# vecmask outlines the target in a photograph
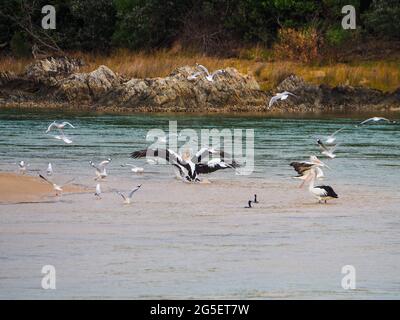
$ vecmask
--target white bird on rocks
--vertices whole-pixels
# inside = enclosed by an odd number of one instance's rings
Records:
[[[141,185],[139,185],[131,191],[130,192],[128,195],[129,196],[126,196],[122,193],[118,191],[117,190],[117,194],[118,194],[123,198],[124,202],[124,204],[130,204],[134,193],[140,189],[141,187]]]
[[[226,71],[224,70],[217,70],[210,74],[210,73],[206,67],[200,64],[196,64],[197,68],[198,68],[205,73],[206,77],[206,78],[209,82],[213,82],[215,77],[220,74],[226,74]]]
[[[51,163],[48,163],[48,166],[46,172],[48,176],[51,176],[53,174],[53,170],[52,165]]]
[[[39,177],[45,181],[52,186],[56,193],[56,196],[61,195],[64,186],[69,184],[73,182],[75,180],[73,179],[72,179],[68,181],[62,185],[59,185],[49,180],[45,177],[40,174],[39,173]]]
[[[197,79],[202,73],[203,72],[196,72],[192,74],[187,77],[187,78],[189,81],[193,81]]]
[[[97,183],[95,191],[95,194],[94,194],[97,199],[101,199],[101,192],[102,194],[100,183]]]
[[[373,123],[379,122],[396,123],[396,121],[392,121],[386,118],[382,117],[373,117],[368,119],[367,119],[360,123],[361,124],[356,125],[356,127],[364,125],[368,123],[374,122]]]
[[[276,102],[279,100],[284,101],[282,100],[286,100],[289,96],[297,97],[296,95],[290,92],[286,91],[285,91],[281,93],[278,93],[270,99],[269,103],[269,107],[270,107]]]
[[[131,167],[131,172],[136,173],[142,173],[144,172],[144,168],[136,166],[137,165],[131,164],[124,164],[126,165],[121,165],[121,167]]]

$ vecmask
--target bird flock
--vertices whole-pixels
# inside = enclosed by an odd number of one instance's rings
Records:
[[[146,158],[149,163],[158,163],[163,160],[174,168],[177,178],[190,183],[201,182],[201,175],[208,174],[220,170],[230,169],[235,170],[240,167],[239,163],[229,154],[221,150],[217,150],[211,147],[203,147],[193,155],[189,149],[180,154],[170,149],[159,148],[138,150],[131,153],[130,157],[134,159]],[[321,185],[316,185],[315,181],[325,179],[323,168],[331,168],[315,155],[311,155],[308,161],[296,161],[289,164],[297,173],[296,179],[302,180],[300,188],[307,184],[309,192],[317,199],[319,203],[338,198],[337,194],[331,186]],[[314,137],[322,155],[331,160],[337,158],[335,152],[340,144],[336,144],[337,136],[347,128],[343,127],[326,137]],[[101,182],[108,178],[107,167],[112,161],[111,157],[96,163],[90,160],[89,165],[96,170],[94,179],[96,183],[94,195],[97,200],[102,200],[102,189]],[[67,144],[72,144],[72,139],[66,136],[64,130],[68,128],[76,129],[69,121],[59,122],[55,121],[50,124],[45,132],[47,134],[54,130],[58,130],[58,134],[52,137]],[[46,171],[47,178],[42,174],[38,175],[43,181],[52,186],[56,196],[60,196],[65,186],[71,184],[75,179],[69,180],[61,184],[53,182],[52,177],[54,173],[52,163],[48,163]],[[122,199],[124,204],[130,204],[134,195],[142,186],[138,185],[127,194],[114,190]],[[218,70],[211,74],[203,65],[197,65],[200,71],[191,76],[198,77],[201,73],[205,73],[207,81],[212,81],[215,76],[224,72]],[[380,117],[374,117],[365,120],[354,126],[360,128],[368,124],[378,122],[397,123],[386,118]],[[274,96],[269,103],[271,105],[279,100],[286,100],[289,96],[298,97],[292,93],[285,91]],[[131,163],[121,164],[122,168],[129,168],[132,173],[139,174],[143,173],[144,169]],[[25,174],[30,164],[22,160],[17,163],[19,174]],[[253,204],[258,204],[257,195],[254,195],[254,199],[248,201],[246,208],[253,208]]]
[[[316,156],[312,155],[308,161],[298,161],[290,163],[298,175],[293,178],[303,180],[300,186],[301,189],[305,183],[309,183],[309,192],[317,199],[319,203],[327,203],[328,200],[336,199],[339,197],[331,186],[323,185],[315,185],[315,180],[322,180],[325,176],[322,168],[330,168]],[[342,127],[324,139],[316,136],[316,141],[322,155],[330,159],[335,159],[337,155],[334,153],[340,144],[336,144],[337,134],[338,134],[347,128],[346,127]],[[365,120],[355,126],[356,128],[360,128],[365,125],[372,123],[383,122],[395,124],[397,122],[381,117],[374,117]]]

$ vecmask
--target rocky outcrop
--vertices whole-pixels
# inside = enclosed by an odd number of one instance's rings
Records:
[[[223,111],[274,112],[307,112],[376,110],[383,109],[387,110],[400,108],[400,89],[391,94],[363,87],[339,86],[333,88],[325,85],[316,85],[307,83],[302,79],[294,75],[289,76],[271,92],[262,91],[253,76],[240,74],[235,68],[227,68],[224,73],[216,76],[212,82],[207,80],[203,74],[192,81],[187,77],[198,71],[195,67],[186,66],[178,68],[165,78],[130,79],[122,78],[106,66],[101,66],[89,73],[80,72],[80,68],[83,64],[80,60],[63,57],[42,59],[28,66],[22,76],[6,72],[0,73],[0,105],[13,105],[41,107],[51,107],[55,105],[71,108],[120,111],[177,111],[192,112]],[[292,97],[268,107],[268,103],[273,94],[281,91],[289,91],[297,95]]]

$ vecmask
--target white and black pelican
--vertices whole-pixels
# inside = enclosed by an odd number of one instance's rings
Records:
[[[312,168],[308,174],[307,180],[309,183],[309,190],[312,195],[318,199],[318,200],[320,204],[323,200],[326,204],[328,200],[339,198],[338,197],[338,196],[335,192],[331,186],[319,185],[321,186],[315,186],[315,181],[317,173],[315,169],[316,168]]]
[[[56,196],[61,195],[64,186],[69,184],[73,182],[75,180],[73,179],[72,179],[66,182],[62,185],[59,185],[49,180],[45,177],[40,174],[39,173],[39,177],[52,186],[55,192],[56,192]]]
[[[336,158],[336,155],[334,153],[336,150],[338,146],[339,145],[334,145],[329,147],[324,144],[321,140],[322,139],[318,139],[317,142],[321,149],[321,153],[326,156],[332,159]]]
[[[282,100],[286,100],[289,96],[297,97],[296,95],[290,92],[286,91],[285,91],[281,93],[278,93],[270,99],[269,103],[269,107],[270,107],[276,102],[279,100],[284,101]]]
[[[324,174],[321,168],[322,167],[330,168],[327,165],[321,161],[314,155],[311,155],[309,161],[295,162],[290,163],[290,167],[291,165],[299,175],[293,178],[299,179],[304,181],[302,183],[299,188],[303,187],[304,184],[308,177],[308,175],[311,169],[315,168],[316,172],[316,178],[320,180],[324,178]]]
[[[226,163],[222,158],[215,158],[210,160],[206,163],[199,162],[204,155],[210,153],[206,147],[202,152],[195,153],[195,162],[193,161],[189,152],[185,152],[182,156],[178,154],[170,149],[153,149],[136,151],[131,154],[131,158],[143,158],[147,156],[152,157],[157,157],[165,160],[178,169],[181,177],[188,182],[200,182],[199,174],[207,174],[218,170],[230,168],[234,168],[238,166],[234,161],[231,163]]]
[[[124,204],[130,204],[134,193],[140,189],[141,187],[141,185],[138,185],[137,187],[130,191],[130,193],[126,196],[122,193],[118,191],[117,190],[117,194],[121,196],[123,198],[124,202]]]

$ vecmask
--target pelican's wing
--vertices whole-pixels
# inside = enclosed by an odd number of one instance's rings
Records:
[[[302,176],[306,174],[314,165],[313,163],[309,162],[293,162],[289,165],[292,166],[298,174]]]
[[[139,186],[138,186],[129,193],[128,197],[131,198],[132,198],[133,194],[142,187],[141,186],[140,184]]]
[[[210,74],[207,68],[204,66],[200,64],[197,64],[197,67],[202,70],[202,71],[206,73],[206,75],[208,75],[209,77]]]
[[[164,159],[169,162],[171,163],[178,162],[184,162],[180,155],[170,149],[163,149],[160,148],[156,149],[148,149],[136,151],[131,153],[131,157],[134,158],[143,158],[148,156],[151,157],[156,157]]]
[[[232,158],[232,156],[228,153],[227,153],[222,150],[217,150],[206,147],[202,147],[195,155],[195,158],[197,158],[197,162],[201,162],[201,159],[205,157],[213,155],[217,155],[223,160],[226,158]]]
[[[220,159],[211,159],[207,164],[201,163],[195,164],[196,172],[200,174],[205,174],[214,172],[218,170],[230,168],[233,166],[226,163]]]
[[[45,181],[49,184],[53,186],[54,185],[53,182],[52,182],[45,177],[40,174],[39,173],[39,177]]]

